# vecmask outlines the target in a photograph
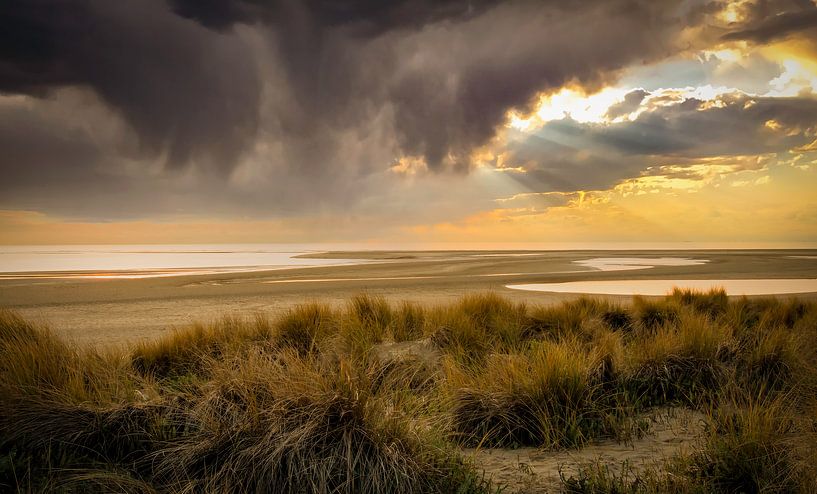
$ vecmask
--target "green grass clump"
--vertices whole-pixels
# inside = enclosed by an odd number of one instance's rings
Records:
[[[629,333],[633,328],[634,323],[633,318],[629,311],[619,306],[612,306],[601,312],[601,319],[605,325],[614,331],[618,332]]]
[[[615,311],[616,307],[602,300],[586,297],[581,297],[575,300],[563,302],[561,305],[549,307],[537,307],[530,313],[530,332],[540,338],[558,339],[568,337],[576,337],[583,338],[586,334],[585,328],[589,322],[603,317],[609,312]],[[624,322],[613,320],[617,317],[612,315],[608,318],[614,323]]]
[[[0,385],[0,391],[16,394],[35,394],[45,391],[53,393],[68,393],[83,397],[85,389],[81,368],[81,357],[77,351],[55,337],[46,328],[39,332],[31,325],[15,314],[5,311],[0,311]]]
[[[560,471],[560,476],[563,492],[567,494],[655,494],[661,492],[685,492],[680,489],[674,489],[652,472],[635,472],[627,463],[617,469],[613,469],[607,464],[597,462],[592,464],[581,467],[575,475],[568,476]]]
[[[374,345],[381,343],[392,333],[391,329],[393,316],[391,307],[384,298],[371,296],[367,294],[362,294],[352,298],[347,307],[347,311],[342,318],[340,328],[340,337],[347,352],[363,357],[371,351]]]
[[[361,294],[352,298],[349,304],[349,313],[363,325],[371,328],[383,335],[391,323],[393,315],[391,307],[383,297]]]
[[[13,399],[23,396],[49,396],[72,402],[107,403],[129,398],[133,395],[140,379],[128,374],[128,360],[112,352],[105,352],[88,349],[81,350],[62,341],[47,328],[39,328],[27,322],[12,312],[0,310],[0,396]]]

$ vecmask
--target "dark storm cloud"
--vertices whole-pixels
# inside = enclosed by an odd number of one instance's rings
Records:
[[[271,110],[275,126],[273,137],[285,142],[288,165],[308,170],[333,168],[325,165],[336,156],[336,134],[364,127],[381,112],[388,112],[392,133],[387,154],[422,156],[432,169],[448,167],[467,169],[471,150],[490,139],[510,108],[527,106],[538,92],[555,89],[569,82],[594,87],[603,84],[629,63],[650,60],[672,49],[671,37],[684,26],[685,14],[679,14],[674,3],[657,6],[650,2],[590,2],[563,5],[558,2],[467,2],[463,1],[423,2],[350,2],[324,1],[256,3],[175,1],[175,11],[222,31],[236,23],[261,24],[271,40],[276,78],[272,91],[289,98]],[[587,25],[595,26],[592,32],[583,31]]]
[[[761,0],[752,4],[748,8],[748,18],[738,30],[730,32],[723,36],[723,40],[745,40],[760,43],[764,43],[796,34],[804,34],[813,38],[817,38],[817,5],[810,0]]]
[[[217,29],[226,29],[237,23],[251,23],[258,22],[285,25],[294,11],[299,10],[310,18],[315,25],[325,28],[340,26],[350,27],[358,35],[373,36],[395,28],[415,28],[441,20],[455,20],[473,17],[490,7],[499,4],[500,0],[302,0],[272,0],[268,1],[250,0],[168,0],[174,11],[180,15],[196,20],[209,27]]]
[[[147,165],[138,161],[137,171],[129,171],[123,156],[134,154],[134,144],[118,136],[118,129],[108,132],[101,131],[103,127],[122,127],[109,112],[101,111],[86,112],[81,119],[72,118],[78,108],[94,107],[94,98],[81,93],[74,92],[67,95],[63,93],[59,101],[50,97],[32,102],[19,99],[0,103],[0,147],[3,151],[0,161],[0,209],[22,209],[40,211],[54,211],[63,216],[102,220],[130,216],[140,210],[143,214],[156,214],[173,210],[183,202],[174,197],[184,193],[179,187],[168,189],[162,181],[143,173]],[[193,207],[204,202],[189,195],[185,200]]]
[[[604,125],[578,122],[569,118],[549,122],[532,136],[513,135],[507,147],[505,157],[507,166],[524,166],[528,172],[517,177],[529,190],[541,192],[607,189],[621,180],[635,176],[654,164],[694,165],[704,158],[783,153],[811,142],[817,129],[817,99],[810,97],[772,98],[736,94],[720,97],[717,105],[703,106],[705,102],[690,99],[644,111],[634,120]]]
[[[169,166],[181,166],[192,160],[208,160],[216,164],[231,163],[254,138],[259,100],[259,83],[254,61],[246,56],[247,47],[234,35],[220,35],[170,13],[162,2],[151,0],[87,0],[61,1],[25,0],[2,2],[0,9],[0,91],[42,96],[64,86],[86,86],[91,88],[108,104],[120,112],[137,132],[144,152],[150,155],[164,155]]]
[[[472,150],[492,140],[510,108],[526,109],[538,94],[574,84],[590,91],[612,81],[628,66],[660,60],[687,47],[677,39],[684,29],[705,22],[706,2],[673,1],[593,0],[585,2],[456,0],[434,1],[327,0],[285,1],[235,0],[15,0],[0,3],[0,93],[25,95],[36,101],[64,98],[62,89],[78,87],[94,93],[122,127],[121,134],[100,140],[94,127],[80,129],[38,114],[39,128],[22,107],[4,114],[2,144],[10,149],[0,159],[8,190],[23,191],[15,196],[32,204],[46,204],[49,211],[130,215],[159,208],[175,211],[181,203],[205,213],[235,211],[255,215],[279,215],[352,206],[367,195],[366,186],[382,191],[389,186],[385,170],[402,156],[421,156],[432,170],[469,170]],[[598,183],[607,183],[623,173],[620,162],[596,157],[577,168],[589,173],[599,169]],[[565,172],[541,171],[541,181],[570,185],[571,150],[559,151]],[[624,147],[629,136],[609,135],[607,145]],[[95,129],[106,129],[110,123],[99,118]],[[84,120],[86,109],[79,107],[74,118]],[[121,193],[102,195],[99,185]]]
[[[157,0],[137,1],[76,0],[71,2],[35,0],[4,3],[1,9],[3,62],[0,66],[0,91],[39,95],[64,85],[89,85],[137,130],[148,151],[167,154],[168,165],[180,165],[204,156],[229,169],[253,140],[260,106],[255,61],[269,64],[268,89],[291,99],[271,109],[273,139],[301,141],[307,149],[287,151],[287,156],[307,170],[322,166],[336,146],[336,132],[356,127],[379,111],[392,111],[397,152],[424,156],[433,169],[447,161],[466,167],[470,150],[489,139],[509,108],[526,105],[538,91],[551,89],[573,80],[590,86],[602,83],[615,71],[633,61],[648,59],[667,49],[667,38],[682,24],[670,7],[626,1],[596,2],[564,7],[556,3],[512,2],[493,7],[493,2],[467,1],[339,1],[278,2],[177,0],[170,5]],[[272,48],[262,59],[230,27],[241,23],[254,25],[271,40]],[[313,130],[319,128],[326,138],[310,139]],[[593,24],[593,32],[581,32],[583,27]]]
[[[102,157],[102,152],[87,133],[77,128],[65,128],[52,124],[46,119],[28,109],[6,105],[0,108],[0,147],[3,151],[3,157],[0,161],[0,169],[3,179],[0,183],[0,195],[7,197],[20,187],[28,188],[42,183],[43,179],[50,181],[52,186],[76,180],[82,181],[88,179],[88,171],[98,164]],[[42,170],[47,168],[50,172],[44,177]]]

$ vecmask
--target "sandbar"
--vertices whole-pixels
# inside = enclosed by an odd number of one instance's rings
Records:
[[[514,300],[537,304],[552,304],[574,298],[576,294],[538,292],[507,289],[505,285],[603,280],[641,279],[708,279],[817,278],[817,250],[745,250],[607,251],[370,251],[314,253],[307,256],[323,259],[365,259],[364,264],[290,268],[267,271],[231,272],[130,279],[56,278],[0,279],[0,306],[12,309],[37,322],[48,324],[55,332],[80,344],[103,345],[123,345],[159,337],[178,327],[197,321],[206,322],[225,315],[279,314],[295,304],[313,300],[339,305],[361,292],[382,296],[391,301],[409,300],[429,304],[447,303],[469,292],[492,291]],[[682,258],[702,261],[680,265],[655,265],[648,269],[603,271],[586,262],[595,258]],[[610,295],[605,297],[628,304],[630,297]],[[817,293],[803,293],[800,298],[817,299]]]

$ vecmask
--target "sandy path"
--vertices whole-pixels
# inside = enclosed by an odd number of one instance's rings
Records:
[[[581,449],[555,452],[545,451],[535,448],[503,449],[468,449],[463,452],[472,457],[477,465],[496,483],[506,486],[507,492],[532,493],[560,492],[560,469],[566,477],[574,476],[581,466],[598,462],[605,464],[614,472],[620,472],[622,465],[626,463],[637,472],[651,466],[657,466],[666,459],[689,452],[704,431],[703,414],[685,409],[661,409],[651,418],[650,433],[627,444],[610,440],[595,442]]]

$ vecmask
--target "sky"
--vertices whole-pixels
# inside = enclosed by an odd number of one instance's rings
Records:
[[[49,244],[310,242],[491,244],[644,243],[721,243],[817,245],[817,3],[813,0],[587,0],[583,2],[460,0],[11,0],[0,3],[0,244]]]

